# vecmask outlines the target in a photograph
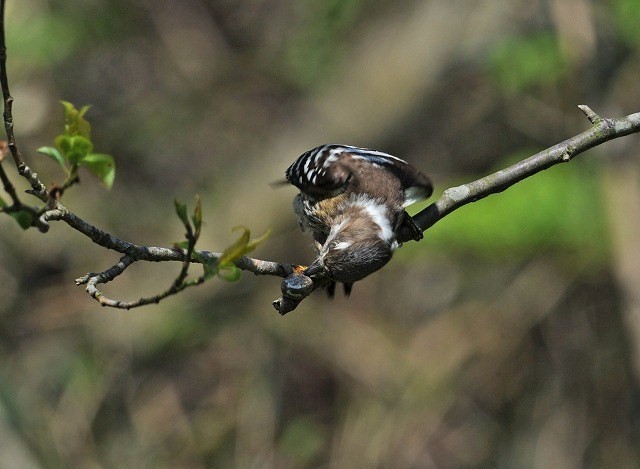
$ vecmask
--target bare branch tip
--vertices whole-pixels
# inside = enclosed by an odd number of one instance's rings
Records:
[[[300,301],[282,296],[271,303],[281,316],[283,316],[292,311],[299,305]]]
[[[588,105],[578,105],[578,108],[582,111],[592,124],[595,124],[601,121],[602,119],[599,115],[592,110]]]
[[[75,283],[77,286],[87,284],[90,278],[90,274],[85,275],[85,276],[75,279]]]

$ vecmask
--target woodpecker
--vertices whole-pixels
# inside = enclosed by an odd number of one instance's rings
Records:
[[[330,297],[334,295],[336,282],[343,283],[346,296],[350,294],[353,283],[380,269],[391,259],[394,251],[399,245],[395,235],[403,224],[411,229],[416,240],[422,239],[422,231],[404,209],[413,203],[430,197],[433,190],[431,182],[427,176],[400,158],[378,151],[344,145],[326,144],[303,153],[285,172],[286,180],[301,191],[293,200],[294,209],[303,231],[310,231],[314,239],[318,257],[303,271],[306,276],[324,276],[331,280],[326,290]]]

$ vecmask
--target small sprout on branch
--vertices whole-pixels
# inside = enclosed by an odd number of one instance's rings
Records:
[[[224,280],[231,282],[237,282],[241,277],[241,270],[235,265],[235,261],[251,252],[270,235],[271,230],[269,229],[259,238],[252,240],[250,238],[250,230],[243,226],[236,226],[231,231],[237,231],[242,230],[242,233],[238,240],[224,250],[217,262],[215,267],[209,265],[209,274],[217,275]],[[205,264],[205,270],[207,269]]]
[[[50,157],[60,165],[66,173],[67,177],[63,185],[52,192],[60,194],[66,189],[79,181],[78,172],[79,167],[85,167],[97,177],[109,189],[113,186],[115,175],[115,162],[111,155],[93,152],[94,146],[90,137],[91,126],[84,116],[91,106],[85,105],[79,111],[72,103],[65,101],[60,101],[64,108],[65,116],[64,133],[54,138],[54,147],[41,147],[36,151]]]
[[[176,213],[182,222],[185,226],[188,232],[192,231],[187,212],[187,205],[175,198],[174,202]]]
[[[183,260],[183,266],[179,275],[175,280],[172,288],[184,288],[189,286],[189,282],[185,282],[193,253],[196,244],[200,235],[202,220],[201,200],[199,196],[196,196],[196,204],[192,219],[194,227],[192,226],[187,213],[187,205],[176,199],[174,201],[175,208],[178,216],[184,225],[186,230],[185,236],[186,240],[179,243],[173,243],[176,248],[186,251]],[[204,278],[193,282],[202,283]]]

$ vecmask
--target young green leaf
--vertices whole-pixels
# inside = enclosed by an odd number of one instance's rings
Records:
[[[57,136],[54,140],[55,147],[42,147],[37,151],[50,157],[60,164],[67,173],[69,180],[77,181],[77,172],[78,166],[84,166],[102,181],[108,190],[112,187],[115,177],[115,162],[113,157],[107,154],[93,153],[94,146],[90,138],[90,124],[83,118],[91,106],[85,105],[79,111],[71,102],[61,101],[64,111],[64,133]]]
[[[178,242],[174,242],[173,244],[175,248],[180,249],[187,250],[189,246],[189,241],[185,240],[184,241]]]
[[[183,203],[177,199],[174,199],[174,202],[177,214],[185,226],[189,226],[189,221],[187,212],[187,208],[186,204]]]
[[[22,210],[17,212],[11,213],[12,218],[13,217],[23,230],[26,230],[32,226],[34,219],[34,215],[31,211]]]
[[[220,265],[218,269],[217,275],[222,279],[229,282],[236,282],[240,280],[242,273],[239,268],[232,264],[228,264],[226,265]]]
[[[71,164],[79,164],[80,161],[93,151],[93,145],[91,141],[84,137],[80,136],[59,135],[54,139],[54,143],[57,148]]]
[[[67,136],[80,136],[90,140],[90,132],[91,128],[89,123],[84,118],[84,114],[89,110],[90,106],[86,105],[84,106],[78,111],[72,103],[65,101],[60,101],[64,108],[65,112],[65,130],[64,134]]]
[[[22,210],[21,211],[15,212],[10,213],[10,216],[15,219],[17,223],[21,226],[21,228],[25,230],[31,227],[34,219],[34,215],[31,211]],[[0,197],[0,208],[9,206],[1,197]]]
[[[263,242],[270,236],[271,232],[271,228],[268,228],[266,232],[260,237],[256,239],[252,240],[247,243],[247,249],[246,253],[253,251],[257,246]]]
[[[252,251],[269,236],[271,230],[267,230],[264,235],[255,240],[250,240],[250,230],[243,226],[238,226],[231,229],[234,231],[242,230],[243,232],[236,242],[235,242],[224,250],[219,261],[219,266],[227,265],[248,253]]]
[[[250,241],[250,230],[243,226],[233,227],[232,231],[242,230],[243,232],[239,238],[233,244],[229,246],[223,251],[222,255],[219,260],[219,265],[226,265],[243,256],[246,251],[248,242]]]
[[[105,184],[108,190],[112,187],[115,177],[115,163],[113,157],[110,155],[105,154],[89,153],[79,161],[79,165],[86,167]]]
[[[192,219],[195,230],[195,234],[194,235],[196,239],[199,237],[201,231],[202,221],[202,211],[201,200],[199,196],[196,196],[196,202],[194,212]]]
[[[39,153],[50,157],[60,165],[64,169],[68,172],[66,161],[63,155],[57,148],[51,147],[41,147],[36,151]]]
[[[211,260],[203,263],[204,275],[204,279],[207,280],[218,274],[219,269],[218,268],[218,262],[215,260]]]

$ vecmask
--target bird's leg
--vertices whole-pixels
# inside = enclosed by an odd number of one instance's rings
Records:
[[[402,218],[400,225],[401,227],[404,226],[408,228],[411,231],[413,240],[418,241],[423,238],[423,232],[421,228],[417,224],[413,218],[405,211],[403,211]]]

